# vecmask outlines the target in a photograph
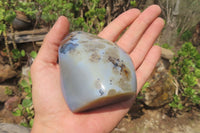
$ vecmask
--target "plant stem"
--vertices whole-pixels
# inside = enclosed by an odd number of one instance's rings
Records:
[[[11,34],[13,46],[14,49],[17,49],[17,46],[15,42],[15,36],[13,28],[13,25],[11,23],[10,26]]]
[[[5,40],[6,51],[9,59],[9,62],[12,68],[13,68],[13,62],[11,57],[9,48],[7,38],[7,32],[5,31],[3,31],[3,35]]]

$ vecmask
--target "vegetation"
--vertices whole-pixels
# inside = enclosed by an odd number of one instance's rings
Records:
[[[26,97],[22,100],[22,103],[18,105],[18,107],[13,113],[13,115],[18,116],[24,116],[25,120],[25,121],[20,124],[27,127],[32,127],[33,123],[34,113],[32,101],[32,82],[30,76],[28,81],[24,80],[22,80],[19,84],[19,89],[22,89],[20,90],[26,93]]]
[[[34,27],[38,27],[41,25],[47,25],[51,27],[57,19],[58,17],[62,15],[67,16],[73,25],[71,26],[71,30],[81,30],[93,33],[97,33],[97,32],[101,31],[105,24],[105,12],[106,14],[105,8],[103,8],[99,7],[99,0],[89,0],[86,4],[81,0],[78,1],[68,0],[68,2],[65,0],[54,1],[48,0],[33,0],[25,1],[7,0],[4,0],[0,1],[0,35],[3,34],[6,48],[6,51],[9,58],[9,62],[12,67],[14,68],[13,63],[14,65],[13,61],[20,61],[20,58],[25,56],[25,52],[24,50],[20,51],[17,49],[17,45],[15,44],[12,23],[16,16],[16,11],[20,11],[24,14],[34,22]],[[7,33],[9,31],[13,34],[12,38],[13,42],[13,47],[11,51],[10,48],[8,44]]]
[[[146,91],[146,87],[147,89],[150,85],[149,81],[148,83],[147,81],[143,86],[141,90],[138,95],[137,94],[136,100],[139,100],[145,98],[141,95],[144,94]]]
[[[32,99],[32,81],[30,76],[30,72],[29,75],[28,80],[23,79],[20,83],[19,81],[19,89],[21,92],[25,92],[26,94],[25,98],[23,99],[21,104],[18,105],[18,109],[17,107],[16,109],[13,113],[14,116],[24,116],[25,120],[25,121],[20,124],[27,127],[32,127],[33,123],[34,115],[34,111]],[[33,50],[30,54],[31,57],[34,58],[37,56],[37,53],[34,51]]]
[[[21,1],[17,1],[11,0],[10,2],[7,0],[3,0],[0,4],[1,5],[0,12],[1,10],[0,19],[5,21],[2,21],[0,26],[1,28],[0,33],[6,29],[6,23],[11,23],[16,16],[15,10],[20,11],[27,15],[29,18],[34,19],[36,20],[36,24],[42,24],[42,23],[46,24],[50,26],[56,21],[59,16],[63,15],[68,17],[73,24],[71,28],[73,28],[70,30],[77,30],[77,29],[95,33],[101,30],[105,24],[104,19],[105,21],[105,15],[106,11],[105,8],[102,8],[99,6],[100,0],[89,0],[85,4],[83,0],[76,1],[70,0],[66,1],[66,0],[53,1],[49,0],[37,0]]]
[[[184,108],[189,109],[191,109],[192,106],[199,106],[200,102],[200,85],[198,80],[200,79],[200,54],[194,46],[189,42],[187,42],[183,44],[181,49],[178,51],[178,55],[175,57],[174,58],[172,62],[172,66],[171,70],[172,74],[176,77],[176,81],[177,80],[179,85],[177,93],[175,94],[173,102],[169,104],[172,107],[180,110]]]
[[[6,87],[6,89],[4,93],[9,96],[13,94],[13,91],[8,87]]]
[[[12,32],[13,32],[12,23],[12,22],[16,16],[16,14],[14,10],[15,5],[15,1],[14,0],[6,1],[8,0],[3,0],[1,1],[0,2],[0,35],[3,34],[5,41],[6,51],[8,55],[9,61],[11,66],[13,67],[13,63],[12,58],[10,54],[10,50],[8,45],[7,36],[7,32],[8,32],[7,28],[10,27],[11,31]],[[14,41],[13,42],[13,48],[16,49],[17,49],[17,47]]]

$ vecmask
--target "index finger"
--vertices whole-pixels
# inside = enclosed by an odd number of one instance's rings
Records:
[[[42,47],[41,47],[36,59],[42,61],[44,63],[56,64],[57,62],[58,52],[58,48],[60,44],[60,43],[64,37],[68,34],[69,28],[69,23],[66,17],[62,16],[60,17],[59,17],[57,21],[49,32],[45,37]]]
[[[120,15],[115,19],[98,34],[98,36],[102,37],[103,38],[114,42],[115,41],[116,41],[122,31],[127,27],[139,16],[140,12],[138,9],[131,9],[125,12]]]

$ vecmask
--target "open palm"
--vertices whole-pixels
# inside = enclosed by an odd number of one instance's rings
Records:
[[[77,132],[95,133],[110,132],[119,122],[127,112],[132,104],[134,99],[107,106],[87,112],[81,113],[72,113],[69,109],[62,94],[60,83],[60,74],[59,65],[57,64],[58,52],[58,48],[61,41],[68,33],[69,29],[69,23],[66,17],[61,16],[45,38],[42,46],[31,68],[31,73],[33,84],[33,101],[35,112],[35,117],[32,132],[40,133],[49,132],[68,132],[72,133]],[[138,92],[150,75],[160,57],[160,48],[157,46],[153,46],[153,44],[163,27],[164,23],[162,19],[158,17],[161,11],[159,7],[155,5],[151,6],[141,13],[136,9],[131,9],[123,13],[108,25],[103,31],[99,33],[99,36],[105,39],[115,42],[130,55],[136,70]],[[129,25],[129,27],[122,36],[118,38],[120,35]]]

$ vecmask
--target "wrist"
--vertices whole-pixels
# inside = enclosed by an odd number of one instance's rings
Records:
[[[54,132],[55,129],[52,130],[51,127],[46,124],[39,121],[35,119],[34,120],[33,126],[31,132],[32,133],[43,133],[48,132],[49,133]]]
[[[63,132],[61,128],[59,128],[59,126],[57,124],[53,123],[50,121],[42,121],[42,120],[37,118],[36,116],[34,119],[34,121],[33,126],[31,132],[32,133],[56,133],[54,132],[58,133],[62,133]]]

